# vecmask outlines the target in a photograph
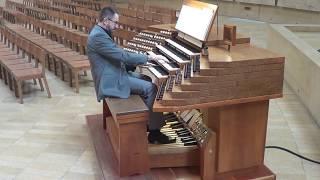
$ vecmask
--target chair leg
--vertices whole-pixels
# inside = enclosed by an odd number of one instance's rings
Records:
[[[64,77],[64,67],[62,61],[60,61],[59,64],[60,71],[61,73],[61,78],[63,82],[65,78]]]
[[[79,76],[78,71],[75,71],[74,73],[75,79],[75,83],[76,93],[79,93]]]
[[[57,70],[57,63],[55,59],[53,59],[53,67],[55,72],[54,72],[56,76],[58,75]]]
[[[7,81],[8,76],[7,78],[7,73],[6,69],[3,68],[3,73],[4,81],[7,86],[8,83],[8,79]]]
[[[39,83],[41,90],[41,91],[45,91],[44,90],[41,78],[38,78]]]
[[[10,90],[13,90],[12,78],[11,74],[7,71],[7,75],[8,85]]]
[[[13,77],[14,91],[15,95],[18,99],[19,96],[18,91],[17,82]]]
[[[51,98],[51,95],[47,81],[45,75],[43,78],[44,83],[48,96],[48,98]]]
[[[21,81],[19,80],[17,80],[18,93],[21,105],[22,104],[23,104],[22,90],[22,88]]]
[[[70,79],[69,84],[71,88],[72,86],[72,80],[73,76],[71,68],[69,68],[69,81]]]

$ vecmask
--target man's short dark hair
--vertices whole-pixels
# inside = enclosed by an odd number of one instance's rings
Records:
[[[110,19],[112,19],[116,13],[117,14],[119,13],[112,7],[104,7],[101,11],[99,17],[99,22],[102,22],[105,18]]]

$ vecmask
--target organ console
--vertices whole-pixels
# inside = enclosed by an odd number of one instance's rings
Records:
[[[269,99],[282,97],[282,92],[284,65],[284,57],[264,49],[258,48],[250,44],[250,40],[236,33],[236,26],[225,25],[223,33],[216,34],[212,32],[221,30],[212,28],[216,14],[217,6],[197,1],[185,0],[181,11],[195,11],[206,19],[202,22],[197,22],[197,26],[203,26],[204,32],[197,32],[190,30],[183,30],[183,26],[191,28],[190,22],[183,22],[183,19],[189,21],[189,17],[179,18],[175,30],[166,25],[156,25],[147,30],[141,32],[132,39],[128,41],[124,49],[131,52],[140,53],[152,53],[164,55],[170,62],[160,61],[143,66],[154,75],[159,89],[152,111],[163,112],[166,119],[166,124],[161,130],[164,134],[177,139],[177,143],[162,145],[149,144],[140,146],[147,148],[147,152],[141,150],[138,154],[143,155],[146,161],[142,169],[138,170],[128,165],[120,176],[146,172],[149,168],[170,167],[199,166],[201,179],[275,179],[275,174],[264,165],[264,148],[266,139]],[[121,145],[112,138],[124,136],[121,132],[121,124],[111,126],[119,129],[117,134],[111,129],[107,130],[118,158],[121,162]],[[109,100],[103,106],[115,116],[111,106],[113,102]],[[138,122],[137,117],[145,117],[145,115],[132,115],[134,122]],[[203,48],[208,48],[208,56],[201,55]],[[190,13],[181,12],[180,15],[186,16]],[[107,122],[118,124],[107,118]],[[145,131],[145,127],[141,126],[140,131]],[[228,48],[223,47],[228,44]],[[125,123],[129,122],[128,118]],[[234,46],[231,50],[230,46]]]

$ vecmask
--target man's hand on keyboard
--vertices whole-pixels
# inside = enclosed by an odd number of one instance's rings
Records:
[[[161,55],[157,55],[152,52],[149,53],[148,51],[149,56],[148,54],[148,61],[155,61],[159,62],[163,61],[168,63],[169,61],[167,58]]]

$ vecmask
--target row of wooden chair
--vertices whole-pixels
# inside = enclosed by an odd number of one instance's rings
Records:
[[[65,80],[64,75],[64,66],[68,69],[70,77],[70,86],[72,86],[72,75],[75,79],[75,84],[76,92],[79,93],[79,80],[78,76],[80,72],[85,72],[90,69],[90,64],[88,59],[85,53],[86,44],[87,40],[87,35],[80,37],[77,33],[73,33],[65,30],[62,28],[55,28],[55,26],[49,26],[48,23],[44,24],[43,21],[39,21],[30,17],[23,15],[25,16],[19,16],[19,21],[22,22],[24,21],[24,27],[29,28],[27,29],[20,25],[6,25],[18,34],[34,43],[44,49],[47,53],[47,64],[50,71],[51,65],[53,65],[53,69],[56,75],[58,75],[58,71],[59,69],[62,80]],[[80,52],[76,52],[77,49]]]
[[[52,1],[52,6],[59,8],[65,9],[69,9],[71,14],[77,14],[75,13],[76,11],[76,7],[82,7],[79,5],[75,4],[70,1],[72,0],[56,0]],[[86,7],[85,9],[87,9]]]
[[[67,27],[70,28],[76,29],[83,32],[88,33],[94,24],[94,22],[80,16],[75,15],[61,12],[57,11],[50,10],[46,10],[48,15],[49,19],[60,24],[60,22],[64,22],[62,24]]]
[[[74,2],[78,4],[79,5],[83,5],[81,6],[89,9],[92,9],[98,11],[100,11],[103,7],[108,6],[112,3],[104,1],[88,0],[72,0],[72,2]]]
[[[124,16],[131,17],[148,20],[148,21],[152,21],[157,23],[166,24],[175,23],[176,21],[175,17],[173,17],[169,14],[160,13],[156,12],[151,12],[139,10],[124,8],[122,8],[118,7],[117,10],[119,11],[120,15]]]
[[[50,19],[54,21],[63,22],[62,24],[70,28],[74,28],[87,33],[89,32],[95,22],[93,22],[85,18],[75,15],[72,14],[54,10],[47,8],[43,8],[46,7],[42,4],[50,4],[47,6],[52,7],[49,2],[36,0],[34,5],[37,5],[37,7],[29,7],[23,4],[7,0],[8,8],[9,9],[11,9],[9,14],[13,14],[14,9],[15,10],[40,20],[45,20]],[[11,22],[15,23],[15,20],[11,20]]]
[[[54,70],[55,75],[59,75],[57,70],[60,70],[60,76],[63,81],[65,80],[65,69],[66,67],[69,73],[69,79],[70,85],[72,88],[73,84],[72,77],[74,77],[75,87],[77,93],[79,93],[79,72],[85,72],[90,69],[90,64],[87,55],[82,55],[69,48],[68,48],[61,44],[38,34],[22,27],[23,26],[11,24],[6,26],[14,31],[22,37],[39,46],[46,52],[46,63],[49,69],[50,70]],[[53,66],[53,69],[50,67]]]
[[[34,7],[25,7],[24,11],[24,15],[25,14],[29,16],[33,17],[40,20],[44,20],[48,19],[47,12],[44,10],[40,8]]]
[[[128,7],[128,9],[130,9],[138,11],[153,13],[167,15],[171,17],[171,22],[174,23],[175,23],[177,19],[177,14],[176,16],[177,10],[175,9],[173,9],[162,7],[151,5],[147,5],[143,3],[141,4],[135,2],[135,0],[131,1],[129,0]]]
[[[98,22],[99,12],[94,10],[89,9],[82,7],[77,6],[76,8],[75,6],[75,15],[77,15],[85,18],[91,21],[92,22]]]
[[[20,15],[20,16],[16,18],[18,23],[22,24],[27,28],[37,33],[45,36],[62,44],[68,45],[71,49],[79,51],[80,54],[85,54],[86,52],[86,46],[88,34],[72,29],[67,28],[62,25],[57,24],[51,21],[47,20],[40,21],[31,17],[24,15]]]
[[[74,13],[75,6],[76,7],[81,7],[94,10],[97,11],[101,10],[104,7],[110,5],[110,3],[108,2],[93,1],[87,0],[82,0],[84,1],[78,0],[53,0],[55,1],[49,0],[50,1],[42,0],[23,0],[23,4],[24,4],[31,7],[39,7],[45,9],[54,9],[56,8],[57,10],[70,13]]]
[[[22,14],[24,14],[20,12],[15,10],[9,9],[5,8],[7,9],[3,9],[3,13],[2,14],[3,18],[12,23],[16,23],[16,17],[18,17]]]
[[[23,98],[22,85],[23,81],[33,79],[36,83],[36,79],[38,79],[40,86],[42,92],[44,90],[42,82],[42,79],[49,98],[52,96],[51,95],[47,81],[43,64],[45,60],[45,52],[39,47],[15,35],[15,33],[1,26],[0,28],[1,34],[1,40],[4,44],[0,44],[0,77],[4,80],[5,84],[8,84],[10,89],[15,91],[15,95],[18,97],[21,104],[23,103]],[[33,64],[30,60],[34,57],[35,61]],[[24,58],[26,54],[29,58]],[[22,56],[20,52],[20,51],[23,51]]]
[[[53,1],[48,1],[38,0],[34,0],[34,6],[44,10],[53,10],[62,12],[71,13],[72,13],[71,9],[65,8],[66,7],[57,6],[53,5]]]
[[[120,16],[119,24],[121,25],[121,29],[115,31],[114,36],[115,40],[121,45],[125,42],[130,39],[138,32],[147,28],[148,26],[163,23],[170,23],[170,17],[164,15],[162,16],[156,13],[151,13],[151,15],[144,14],[140,15],[139,11],[124,9],[119,8],[120,12],[125,14]],[[90,20],[85,19],[78,16],[65,13],[51,10],[45,10],[48,17],[49,17],[53,20],[57,19],[58,22],[62,21],[65,26],[73,27],[88,33],[89,30],[94,24],[97,20],[97,12],[92,10],[87,9],[89,13],[90,12],[95,12],[96,19],[91,18]],[[124,15],[129,15],[132,14],[132,17],[126,16]],[[34,3],[40,0],[33,0]],[[28,15],[34,16],[30,12]],[[82,12],[83,15],[86,12]],[[40,17],[36,19],[41,19]],[[143,18],[146,17],[147,19]]]

